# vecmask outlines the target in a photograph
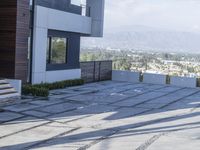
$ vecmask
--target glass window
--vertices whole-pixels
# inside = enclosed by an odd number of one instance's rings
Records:
[[[33,4],[33,0],[30,0],[29,3],[29,5],[32,5]]]
[[[86,0],[71,0],[71,4],[79,6],[86,5]]]
[[[46,56],[46,60],[47,64],[50,64],[50,57],[49,59],[50,53],[50,37],[48,37],[47,44],[47,49],[46,53],[47,51]]]
[[[50,37],[48,38],[47,55],[47,63],[52,64],[62,64],[66,63],[67,50],[68,40],[66,38],[54,37]]]

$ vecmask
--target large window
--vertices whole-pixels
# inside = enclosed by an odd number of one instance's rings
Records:
[[[79,6],[86,5],[86,0],[71,0],[71,4]]]
[[[48,41],[47,45],[48,43],[47,50],[47,64],[63,64],[67,63],[67,52],[68,44],[68,40],[67,38],[53,37],[48,37]]]
[[[71,0],[71,4],[74,5],[82,7],[82,11],[81,14],[82,16],[86,16],[90,17],[90,7],[87,7],[86,2],[86,0]]]
[[[29,0],[29,5],[32,5],[33,4],[33,0]]]

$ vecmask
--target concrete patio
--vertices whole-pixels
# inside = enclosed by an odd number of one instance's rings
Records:
[[[200,144],[200,90],[197,88],[184,88],[172,86],[138,83],[117,82],[111,81],[104,81],[106,82],[93,83],[82,86],[75,87],[59,90],[52,91],[48,99],[40,98],[25,97],[24,103],[8,106],[4,108],[5,111],[0,113],[0,150],[23,150],[27,149],[36,150],[82,150],[86,149],[91,150],[146,150],[186,150],[190,149],[195,150],[199,150]]]

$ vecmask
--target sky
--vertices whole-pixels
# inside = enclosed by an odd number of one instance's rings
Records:
[[[199,46],[200,48],[200,0],[105,0],[105,8],[104,31],[104,38],[92,38],[84,40],[82,45],[86,47],[93,47],[97,46],[107,48],[107,47],[116,48],[125,48],[153,50],[152,49],[161,51],[192,52],[196,52],[200,53]]]
[[[115,30],[119,30],[128,29],[135,25],[147,26],[152,27],[160,28],[170,30],[182,31],[191,32],[200,32],[200,0],[106,0],[105,9],[105,24],[104,26],[105,32],[114,32]]]

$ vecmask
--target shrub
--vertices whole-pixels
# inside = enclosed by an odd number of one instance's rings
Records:
[[[139,79],[140,82],[143,82],[143,73],[140,72]]]
[[[166,77],[166,84],[170,84],[170,76],[168,74]]]
[[[35,87],[30,85],[25,85],[27,86],[23,86],[22,91],[23,94],[26,95],[32,94],[30,95],[36,96],[47,97],[49,94],[49,90],[45,88],[40,87],[39,89],[39,87]]]
[[[197,78],[197,87],[200,87],[200,78]]]
[[[30,94],[34,96],[38,96],[47,97],[49,94],[49,90],[60,89],[72,86],[82,85],[84,84],[84,80],[80,79],[76,79],[72,80],[68,80],[62,81],[51,83],[45,83],[33,85],[27,85],[23,86],[22,91],[22,92],[24,95],[28,95]]]
[[[4,112],[4,110],[0,108],[0,113],[3,112]]]

